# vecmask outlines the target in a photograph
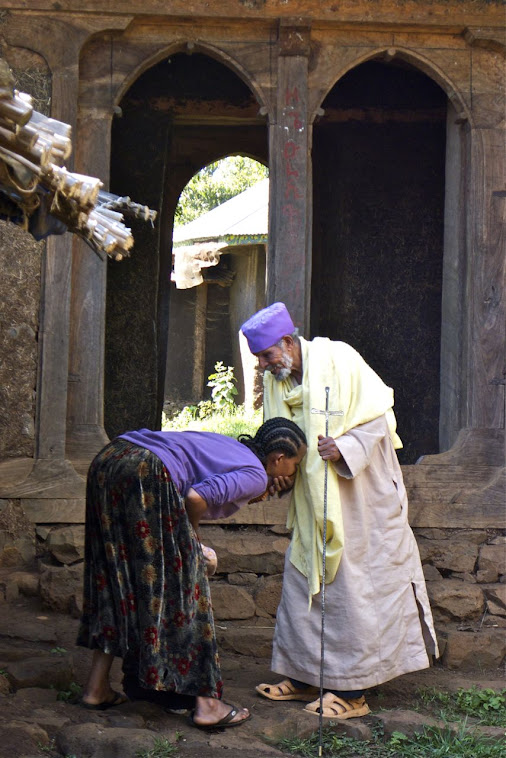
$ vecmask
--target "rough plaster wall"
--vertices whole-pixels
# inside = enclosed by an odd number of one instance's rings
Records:
[[[13,223],[0,221],[0,304],[0,458],[11,457],[32,457],[34,453],[34,434],[38,349],[37,340],[39,311],[41,258],[46,243],[35,241],[33,237]],[[13,72],[16,88],[33,96],[35,110],[48,114],[50,106],[51,78],[44,60],[30,50],[3,45],[0,49],[0,55],[5,58]]]
[[[32,457],[34,453],[35,392],[37,369],[37,340],[40,285],[40,266],[44,243],[38,243],[26,232],[9,222],[0,221],[0,303],[0,457]]]

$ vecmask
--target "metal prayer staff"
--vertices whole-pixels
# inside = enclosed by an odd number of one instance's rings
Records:
[[[323,709],[323,691],[324,657],[325,609],[325,586],[326,564],[327,522],[327,501],[328,479],[328,461],[324,459],[324,492],[323,537],[322,574],[321,595],[321,646],[320,669],[320,698],[319,721],[319,738],[318,755],[321,758],[322,754]],[[329,416],[344,416],[344,411],[329,411],[329,396],[330,388],[325,386],[326,399],[324,411],[314,408],[310,409],[312,414],[325,414],[325,437],[328,437]]]

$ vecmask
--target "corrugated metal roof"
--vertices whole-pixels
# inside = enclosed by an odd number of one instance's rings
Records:
[[[240,239],[247,238],[250,243],[265,241],[268,233],[268,211],[269,179],[265,179],[258,182],[243,192],[220,205],[186,225],[174,229],[173,238],[174,247],[192,244],[196,242],[215,240],[225,241],[229,244],[241,244]]]

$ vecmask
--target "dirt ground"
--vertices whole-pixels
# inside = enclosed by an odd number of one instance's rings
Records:
[[[181,758],[208,758],[219,755],[247,758],[281,754],[274,746],[276,739],[285,736],[305,736],[318,729],[318,718],[303,713],[304,704],[297,702],[271,702],[255,694],[255,685],[261,682],[276,682],[280,677],[271,673],[268,659],[239,656],[223,653],[224,699],[232,703],[250,708],[253,718],[241,727],[210,734],[196,729],[188,723],[187,715],[169,713],[158,706],[143,702],[128,703],[104,712],[90,712],[79,706],[56,700],[56,690],[37,687],[28,687],[0,697],[0,758],[34,758],[38,756],[84,758],[122,758],[136,754],[118,746],[94,753],[88,747],[60,750],[58,734],[74,727],[74,744],[85,745],[91,731],[102,732],[108,728],[113,733],[137,739],[146,728],[177,743],[177,755]],[[38,600],[27,599],[0,607],[0,649],[5,647],[45,651],[64,650],[71,654],[74,670],[72,677],[75,682],[83,684],[86,679],[91,653],[74,645],[78,622],[68,616],[53,614],[41,608]],[[357,736],[372,726],[377,715],[402,712],[415,721],[420,719],[420,700],[417,690],[435,687],[438,691],[454,691],[461,687],[467,688],[475,684],[496,689],[506,687],[503,671],[480,671],[468,672],[448,671],[437,665],[430,669],[404,676],[369,691],[367,698],[372,715],[343,723],[349,735]],[[121,662],[115,661],[113,668],[113,686],[121,690]],[[37,737],[37,728],[42,728],[51,740],[44,744]],[[26,724],[32,729],[31,740],[25,741]]]

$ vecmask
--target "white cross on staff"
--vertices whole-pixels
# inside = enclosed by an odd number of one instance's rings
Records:
[[[325,602],[325,585],[326,563],[327,523],[327,499],[328,477],[328,461],[324,459],[324,507],[323,530],[323,550],[322,573],[321,600],[321,648],[320,671],[320,699],[319,722],[319,748],[318,755],[321,758],[322,754],[323,705],[323,685],[324,663]],[[329,397],[330,387],[325,387],[326,398],[325,409],[324,411],[314,408],[310,409],[312,414],[325,414],[325,437],[328,437],[329,416],[344,416],[344,411],[329,411]]]

